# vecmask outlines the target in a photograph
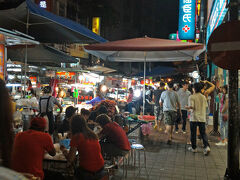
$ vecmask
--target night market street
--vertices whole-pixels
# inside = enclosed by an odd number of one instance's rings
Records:
[[[0,180],[240,180],[240,105],[240,0],[0,0]]]
[[[214,180],[223,179],[226,170],[227,156],[227,146],[223,147],[219,147],[214,144],[219,141],[217,137],[208,135],[209,140],[211,148],[211,153],[207,156],[203,155],[202,141],[197,139],[198,149],[197,153],[188,152],[187,148],[191,145],[187,145],[190,136],[189,129],[185,135],[180,132],[177,134],[174,133],[172,145],[166,145],[166,136],[163,131],[159,132],[153,129],[149,137],[144,137],[142,143],[146,149],[147,163],[147,169],[149,177],[146,176],[146,172],[144,167],[142,167],[140,177],[138,174],[138,169],[135,170],[135,178],[133,169],[129,168],[127,175],[127,179],[138,180],[142,180],[146,179],[153,180],[196,180]],[[122,179],[122,169],[119,169],[118,173],[111,179],[113,180]],[[132,134],[130,134],[130,138],[137,138],[138,130],[137,130]],[[212,126],[208,126],[207,130],[208,134],[212,129]]]

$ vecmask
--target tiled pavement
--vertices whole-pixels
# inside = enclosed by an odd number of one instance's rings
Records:
[[[189,140],[189,133],[185,134],[179,133],[173,136],[174,141],[173,141],[172,145],[166,145],[166,136],[163,131],[159,132],[153,129],[151,133],[148,137],[145,137],[141,140],[137,140],[138,142],[143,144],[145,148],[147,157],[147,171],[149,175],[148,177],[145,168],[141,168],[140,174],[138,174],[138,170],[136,167],[135,172],[132,167],[128,167],[128,173],[125,179],[138,180],[143,180],[147,179],[152,180],[212,180],[224,179],[223,178],[226,168],[227,154],[227,147],[219,147],[215,146],[215,142],[218,142],[217,137],[212,136],[208,136],[211,147],[211,152],[208,156],[204,156],[203,153],[202,142],[198,140],[198,152],[194,153],[190,152],[186,149],[190,146],[186,144]],[[121,167],[111,179],[114,180],[124,179],[122,173]],[[130,138],[138,138],[138,130],[136,130],[131,136]],[[207,130],[208,134],[212,128],[211,126],[208,126]],[[143,164],[143,153],[141,153],[141,164]]]

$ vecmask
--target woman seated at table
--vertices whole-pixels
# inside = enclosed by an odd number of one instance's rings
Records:
[[[82,109],[81,110],[81,116],[83,116],[87,122],[88,120],[90,115],[90,111],[84,108]]]
[[[128,140],[127,136],[124,130],[115,122],[113,122],[111,121],[109,116],[105,114],[101,114],[96,118],[96,122],[102,127],[102,131],[101,131],[99,136],[102,141],[101,145],[103,154],[107,154],[106,155],[111,157],[122,156],[126,155],[130,150],[131,149],[130,144]]]
[[[48,152],[49,155],[54,156],[55,156],[56,152],[50,135],[48,133],[44,133],[47,124],[46,119],[45,119],[41,117],[36,117],[31,120],[29,130],[22,132],[17,134],[14,141],[12,156],[12,161],[11,165],[13,170],[23,173],[30,173],[37,177],[44,178],[44,174],[42,166],[43,157],[45,152]]]
[[[63,133],[70,131],[70,121],[71,117],[72,117],[74,116],[76,111],[77,111],[77,108],[72,107],[74,106],[68,106],[70,107],[66,108],[65,114],[65,118],[60,126],[58,130],[58,134],[59,133],[65,134]]]
[[[71,128],[72,138],[70,144],[70,149],[68,153],[67,149],[63,146],[60,147],[60,148],[66,158],[70,163],[74,162],[76,155],[76,151],[78,151],[79,159],[79,166],[75,171],[74,175],[76,179],[87,180],[97,180],[101,178],[104,174],[104,162],[103,158],[101,154],[101,148],[98,139],[97,135],[90,129],[89,129],[85,120],[82,116],[78,115],[76,115],[72,118],[71,123]]]

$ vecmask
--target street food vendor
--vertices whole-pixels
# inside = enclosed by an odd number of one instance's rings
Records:
[[[31,92],[32,88],[33,89],[32,85],[31,80],[27,80],[26,84],[27,86],[27,92]]]
[[[12,161],[11,165],[13,170],[23,173],[28,173],[32,174],[36,177],[40,177],[43,180],[44,176],[43,168],[42,167],[42,163],[45,151],[46,153],[47,151],[49,155],[54,156],[55,156],[56,152],[50,135],[44,132],[47,123],[45,118],[41,117],[36,117],[31,120],[29,130],[22,132],[17,134],[14,141],[12,156]]]
[[[68,150],[63,146],[60,147],[60,148],[66,158],[70,163],[74,162],[76,155],[76,151],[78,151],[79,159],[79,167],[76,168],[74,173],[75,179],[87,180],[92,179],[100,179],[103,177],[104,173],[104,160],[101,153],[101,148],[98,139],[97,135],[91,130],[88,127],[86,121],[83,116],[77,115],[76,115],[72,118],[71,123],[71,128],[72,138],[70,144],[70,149],[68,153]]]
[[[105,100],[105,99],[102,94],[100,90],[97,90],[96,95],[96,97],[89,101],[85,102],[87,104],[92,104],[90,105],[94,106],[99,103],[103,100]]]
[[[56,98],[52,96],[51,97],[52,90],[50,86],[46,86],[45,88],[44,86],[43,93],[44,93],[43,96],[40,97],[39,104],[39,108],[40,114],[43,118],[43,116],[47,116],[48,118],[48,125],[49,131],[48,129],[49,134],[53,134],[54,128],[54,122],[53,109],[54,105],[57,105],[60,109],[60,113],[62,112],[62,108],[60,104]]]

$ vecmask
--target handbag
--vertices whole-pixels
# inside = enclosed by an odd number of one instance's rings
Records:
[[[228,114],[226,113],[227,114],[222,114],[222,119],[224,122],[228,121]]]

